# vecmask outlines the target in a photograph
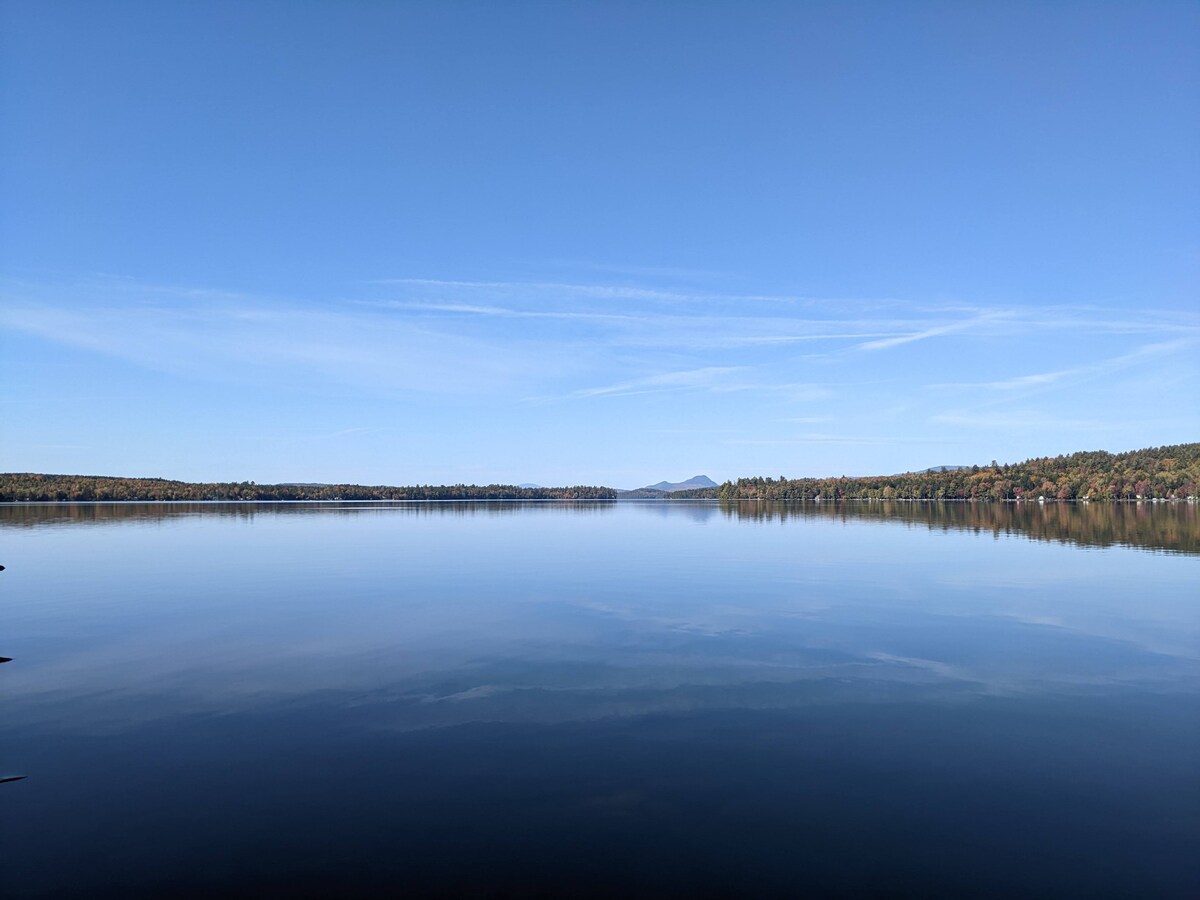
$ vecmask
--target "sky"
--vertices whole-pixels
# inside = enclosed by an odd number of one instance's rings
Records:
[[[0,471],[271,482],[603,484],[623,488],[691,477],[870,475],[1100,449],[1115,451],[1200,440],[1200,5],[1190,2],[637,2],[0,2]]]

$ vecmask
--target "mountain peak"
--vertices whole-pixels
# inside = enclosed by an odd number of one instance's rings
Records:
[[[675,492],[675,491],[718,487],[717,483],[705,475],[697,475],[685,481],[675,483],[664,481],[651,485],[646,486],[647,489],[665,492]]]

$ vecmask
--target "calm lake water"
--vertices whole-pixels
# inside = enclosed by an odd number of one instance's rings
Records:
[[[15,659],[1,668],[0,772],[29,778],[0,786],[0,892],[7,896],[629,896],[1200,897],[1200,526],[1195,505],[782,505],[652,501],[643,503],[136,504],[0,505],[0,653]]]

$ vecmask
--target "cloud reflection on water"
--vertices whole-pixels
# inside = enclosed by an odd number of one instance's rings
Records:
[[[1033,508],[963,504],[743,504],[649,503],[290,504],[120,504],[0,507],[13,565],[5,577],[12,650],[24,663],[7,677],[12,717],[112,727],[187,710],[217,711],[326,700],[373,707],[387,727],[414,728],[482,720],[561,721],[687,708],[762,707],[872,699],[897,691],[928,697],[1145,688],[1195,692],[1198,679],[1197,628],[1190,592],[1194,562],[1179,551],[1195,543],[1195,510],[1185,506]],[[1121,547],[1155,539],[1178,555],[1157,557]]]

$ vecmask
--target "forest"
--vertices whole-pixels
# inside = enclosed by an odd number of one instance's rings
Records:
[[[1195,498],[1200,480],[1200,442],[1116,453],[1089,451],[1019,462],[882,476],[813,478],[751,477],[726,482],[719,487],[662,494],[662,499],[783,500],[941,500],[1008,501],[1014,500],[1109,501],[1147,499],[1171,500]],[[527,488],[509,485],[369,486],[345,484],[258,484],[254,482],[192,483],[164,479],[12,473],[0,474],[0,501],[241,501],[360,500],[516,500],[619,499],[616,489],[598,486]]]
[[[1196,496],[1200,477],[1200,442],[1115,453],[1091,451],[1031,459],[1013,464],[998,464],[885,476],[792,479],[763,477],[742,478],[706,491],[676,492],[672,498],[717,497],[721,499],[812,500],[862,499],[881,500],[959,500],[992,501],[1023,500],[1106,501],[1148,499],[1184,499]]]
[[[401,487],[340,484],[258,484],[254,482],[192,483],[156,478],[139,478],[11,473],[0,475],[0,502],[29,501],[273,501],[356,500],[513,500],[615,499],[617,492],[610,488],[591,486],[547,488],[526,488],[509,485],[422,485]]]

